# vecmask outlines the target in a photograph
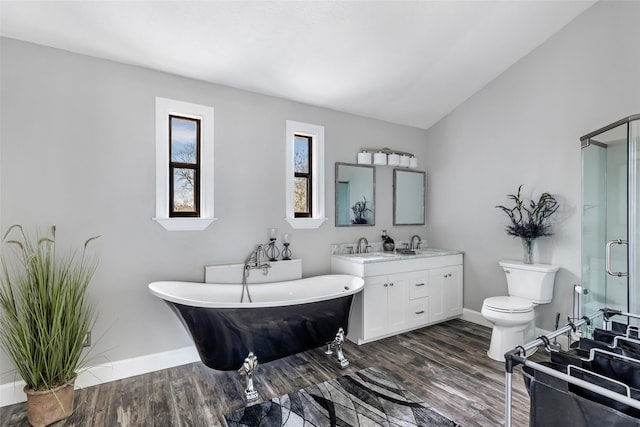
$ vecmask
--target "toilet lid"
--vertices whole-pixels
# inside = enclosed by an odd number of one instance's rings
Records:
[[[496,297],[492,297],[485,299],[484,304],[487,308],[500,312],[517,313],[525,313],[531,311],[533,308],[532,302],[526,299],[512,296],[498,296]]]

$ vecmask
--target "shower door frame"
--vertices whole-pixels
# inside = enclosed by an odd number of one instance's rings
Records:
[[[638,298],[640,291],[636,280],[639,266],[637,261],[638,243],[638,234],[639,230],[637,216],[640,201],[638,179],[640,179],[638,163],[640,159],[640,122],[632,123],[640,119],[640,114],[629,116],[581,137],[581,150],[585,149],[592,145],[606,149],[607,145],[591,140],[601,134],[626,124],[626,151],[627,155],[626,166],[626,234],[624,242],[621,238],[607,241],[607,224],[604,224],[605,230],[605,257],[605,269],[603,275],[605,282],[602,286],[606,287],[607,275],[620,277],[626,273],[626,307],[622,307],[624,311],[635,313],[639,312]],[[621,271],[611,272],[609,266],[611,247],[616,244],[626,244],[627,249],[626,266],[626,272]],[[585,189],[584,153],[582,153],[583,160],[582,221],[582,249],[581,260],[583,276],[582,291],[585,295],[590,291],[589,286],[584,284],[585,265],[584,240],[585,226],[584,222],[585,212],[589,208],[584,201]],[[580,315],[591,313],[583,313],[587,303],[580,301]],[[604,300],[599,308],[603,308],[607,304]],[[605,169],[605,180],[610,172]],[[591,299],[583,295],[584,301]],[[605,195],[608,190],[605,183]]]

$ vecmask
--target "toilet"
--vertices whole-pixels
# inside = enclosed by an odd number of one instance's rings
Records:
[[[535,340],[535,314],[534,309],[537,305],[549,303],[552,299],[555,276],[560,267],[547,264],[526,264],[521,261],[511,260],[499,261],[499,263],[506,275],[509,296],[499,296],[486,298],[483,303],[481,313],[485,319],[493,324],[490,347],[487,353],[490,358],[499,361],[505,361],[504,354],[518,346]]]

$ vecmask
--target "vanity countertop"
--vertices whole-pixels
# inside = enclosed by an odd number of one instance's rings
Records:
[[[377,263],[424,258],[463,254],[463,251],[459,250],[432,248],[426,248],[424,249],[416,249],[414,254],[404,254],[397,251],[391,252],[374,252],[358,254],[339,254],[333,255],[334,258],[338,258],[361,264]]]

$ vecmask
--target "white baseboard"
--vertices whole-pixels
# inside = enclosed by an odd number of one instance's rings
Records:
[[[463,313],[461,319],[467,321],[487,327],[492,328],[492,324],[484,318],[481,313],[476,311],[464,308]]]
[[[174,350],[100,364],[81,369],[75,384],[78,389],[143,374],[172,367],[199,361],[199,356],[194,346],[190,346]],[[0,407],[26,401],[26,396],[23,391],[25,384],[23,380],[0,385]]]

